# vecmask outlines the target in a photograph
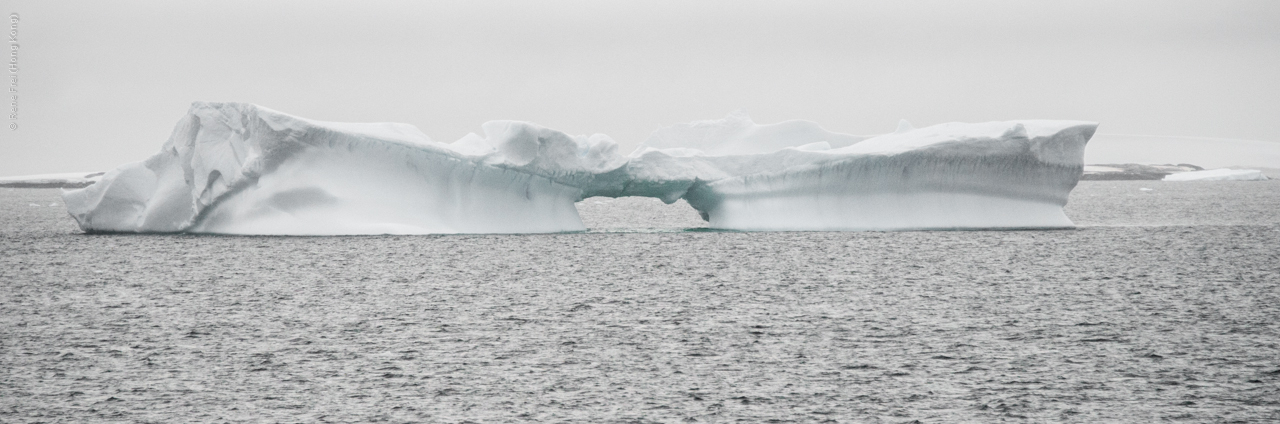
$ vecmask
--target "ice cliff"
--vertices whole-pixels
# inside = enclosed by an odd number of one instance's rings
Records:
[[[903,122],[895,133],[870,138],[832,133],[807,120],[757,126],[744,113],[660,129],[629,157],[620,154],[616,143],[604,135],[574,136],[524,122],[494,121],[482,125],[483,135],[471,134],[451,144],[432,141],[411,125],[386,123],[354,124],[311,121],[250,104],[195,102],[156,156],[109,171],[97,185],[63,192],[69,212],[87,232],[165,232],[316,235],[335,234],[516,233],[584,231],[573,203],[588,196],[648,196],[671,202],[684,198],[715,228],[741,230],[875,230],[879,229],[1071,227],[1061,208],[1081,175],[1084,148],[1097,124],[1071,121],[1018,121],[971,124],[951,123],[916,129]]]

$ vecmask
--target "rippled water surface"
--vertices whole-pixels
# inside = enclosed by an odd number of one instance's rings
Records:
[[[1280,414],[1280,181],[1174,183],[1146,182],[1083,182],[1072,195],[1067,213],[1081,228],[1055,231],[821,232],[755,233],[696,231],[702,223],[690,208],[643,199],[589,199],[579,205],[589,233],[542,235],[319,237],[241,237],[89,235],[79,234],[54,190],[0,189],[0,422],[914,422],[1275,422]]]

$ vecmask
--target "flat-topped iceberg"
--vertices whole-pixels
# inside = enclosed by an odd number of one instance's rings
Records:
[[[705,142],[715,154],[684,148],[653,149],[646,144],[626,164],[633,186],[643,186],[649,190],[632,189],[622,195],[654,196],[670,202],[683,197],[715,228],[741,230],[881,230],[982,228],[1056,228],[1073,226],[1062,210],[1082,171],[1083,148],[1095,129],[1096,123],[1068,121],[1017,121],[976,124],[948,123],[915,130],[904,121],[896,132],[832,148],[819,139],[795,137],[788,147],[768,153],[741,154],[736,150]],[[740,126],[739,116],[717,121],[704,121],[697,127]],[[688,132],[689,126],[677,126],[657,132]],[[818,134],[812,130],[795,132]]]
[[[1018,121],[971,124],[950,123],[915,130],[904,121],[893,134],[869,137],[832,133],[807,120],[757,126],[744,113],[660,129],[630,156],[619,155],[617,144],[605,135],[575,136],[523,122],[495,120],[482,125],[484,136],[471,134],[451,144],[435,142],[412,126],[397,123],[354,124],[311,121],[250,104],[195,103],[157,155],[106,173],[98,184],[63,193],[69,212],[86,232],[163,232],[320,235],[339,234],[530,233],[585,230],[573,203],[589,196],[648,196],[671,203],[684,198],[715,228],[738,230],[871,230],[981,228],[1052,228],[1073,226],[1061,210],[1082,172],[1084,147],[1096,128],[1095,123],[1070,121]]]

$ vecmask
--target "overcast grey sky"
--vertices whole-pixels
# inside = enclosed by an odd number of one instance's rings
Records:
[[[10,13],[18,13],[18,120],[7,119],[0,140],[0,175],[105,170],[155,154],[192,100],[250,102],[310,119],[358,122],[388,121],[414,124],[437,141],[451,142],[495,119],[526,120],[574,134],[607,133],[629,148],[660,126],[715,117],[743,108],[759,123],[808,118],[836,132],[867,134],[891,132],[901,117],[921,126],[945,122],[1021,119],[1076,119],[1102,122],[1102,132],[1198,136],[1280,141],[1280,1],[831,1],[616,2],[602,1],[508,2],[278,1],[89,1],[13,0],[0,3],[10,30]]]

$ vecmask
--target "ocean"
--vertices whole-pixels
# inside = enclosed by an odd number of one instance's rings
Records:
[[[751,233],[707,230],[691,207],[642,198],[588,199],[578,205],[589,232],[533,235],[294,237],[82,234],[67,215],[56,189],[0,189],[0,422],[631,422],[1280,422],[1280,180],[1258,182],[1084,181],[1073,192],[1066,210],[1077,230]]]

